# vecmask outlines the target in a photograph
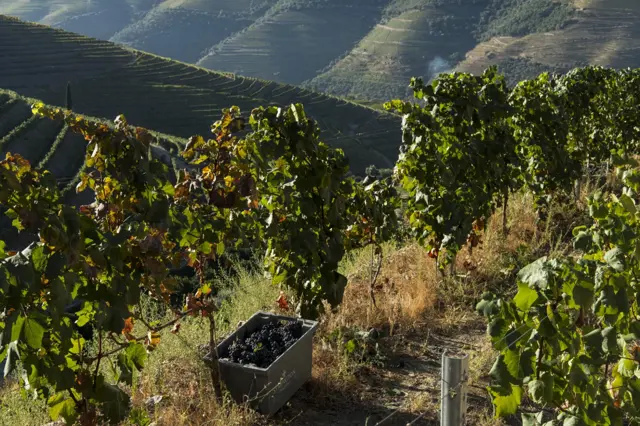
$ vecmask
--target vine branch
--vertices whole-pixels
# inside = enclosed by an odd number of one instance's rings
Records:
[[[200,308],[194,308],[181,313],[178,317],[160,326],[154,328],[150,328],[149,331],[158,332],[164,329],[173,325],[188,315],[196,311],[200,310]],[[119,347],[107,352],[101,355],[103,357],[107,357],[112,355],[129,346],[130,342],[139,342],[144,340],[148,337],[145,335],[143,336],[135,337],[126,343],[118,343],[115,338],[112,338]],[[94,358],[89,358],[84,362],[89,365],[99,359],[99,357],[92,357]]]

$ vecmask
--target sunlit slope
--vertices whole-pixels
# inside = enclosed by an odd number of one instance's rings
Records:
[[[457,5],[432,6],[404,11],[378,25],[365,36],[351,52],[323,74],[307,82],[304,86],[317,90],[338,94],[357,99],[391,99],[405,94],[411,76],[423,76],[427,78],[441,72],[450,70],[456,62],[455,52],[464,52],[475,45],[474,37],[467,31],[475,21],[481,9],[479,5],[469,5],[462,14]]]
[[[32,115],[31,105],[38,100],[21,96],[14,92],[0,89],[0,158],[4,158],[7,153],[20,154],[28,160],[32,166],[45,170],[49,170],[56,179],[66,202],[75,205],[92,202],[89,192],[77,194],[75,190],[79,174],[84,166],[86,142],[82,136],[69,130],[63,122]],[[175,174],[175,167],[184,165],[177,155],[183,140],[170,136],[157,134],[159,144],[153,148],[154,154],[168,165],[170,174]],[[19,236],[10,225],[10,220],[0,213],[0,239],[14,243],[30,238],[29,236]]]
[[[87,2],[83,0],[0,0],[0,11],[4,14],[15,16],[19,16],[24,19],[32,21],[38,21],[50,17],[70,15],[76,13],[84,13],[87,9]]]
[[[451,71],[472,50],[482,41],[494,35],[505,36],[544,32],[565,26],[573,17],[573,7],[565,0],[389,0],[380,21],[348,54],[341,57],[319,75],[301,84],[305,87],[363,101],[375,101],[380,102],[394,98],[411,96],[407,87],[411,77],[420,77],[427,80],[442,72]]]
[[[259,16],[269,5],[272,0],[255,1],[247,0],[228,1],[224,0],[88,0],[0,0],[0,14],[14,16],[24,20],[37,22],[105,40],[115,37],[115,41],[128,43],[137,48],[146,48],[150,51],[167,56],[174,51],[171,44],[173,36],[180,35],[183,43],[190,51],[194,50],[192,44],[202,45],[198,53],[209,48],[239,29],[253,22],[250,18]],[[164,43],[169,43],[164,51],[160,47]]]
[[[619,67],[634,66],[638,63],[635,47],[638,43],[639,2],[632,0],[217,0],[0,0],[0,14],[8,14],[122,44],[128,47],[191,63],[210,69],[302,86],[309,89],[373,104],[408,95],[407,85],[410,78],[416,76],[428,79],[440,72],[455,69],[477,73],[496,63],[511,83],[548,71],[563,72],[578,65],[597,64]]]
[[[136,12],[149,1],[134,0],[0,0],[0,14],[4,14],[18,17],[22,19],[63,28],[67,30],[102,39],[107,39],[120,30],[133,22],[138,16]]]
[[[243,16],[252,16],[256,17],[278,1],[279,0],[164,0],[155,2],[160,9],[177,8],[182,8],[226,15]]]
[[[208,53],[210,48],[225,39],[249,26],[277,0],[167,0],[159,3],[134,22],[112,36],[111,41],[156,54],[187,62],[195,63]]]
[[[321,2],[303,1],[298,3],[288,0],[281,0],[266,13],[264,17],[246,29],[232,36],[213,48],[209,54],[200,60],[198,64],[208,68],[233,72],[252,77],[277,80],[293,84],[312,78],[339,56],[353,48],[370,30],[379,20],[386,0],[361,0],[346,2],[338,0],[330,0]]]
[[[293,102],[301,102],[323,130],[323,137],[330,144],[345,150],[354,171],[360,173],[370,164],[386,167],[393,166],[400,140],[400,123],[397,117],[335,98],[288,85],[227,75],[91,39],[38,25],[25,23],[14,19],[0,17],[0,53],[5,61],[0,69],[0,86],[58,105],[64,105],[67,81],[71,82],[73,107],[77,112],[97,117],[113,117],[123,112],[131,123],[186,138],[194,134],[208,134],[210,124],[219,118],[222,109],[234,105],[247,112],[260,105],[286,105]]]
[[[505,37],[495,38],[480,44],[466,54],[466,59],[459,64],[457,69],[476,73],[492,64],[507,64],[515,62],[541,64],[547,68],[563,70],[575,66],[589,64],[616,67],[640,67],[640,56],[637,51],[640,44],[640,3],[633,0],[580,0],[573,3],[577,10],[574,22],[561,30],[528,35],[521,37]]]
[[[206,54],[209,48],[222,40],[252,23],[250,19],[240,17],[232,19],[203,11],[180,8],[156,8],[134,23],[126,27],[111,37],[111,41],[149,52],[158,54],[182,61],[195,63]]]

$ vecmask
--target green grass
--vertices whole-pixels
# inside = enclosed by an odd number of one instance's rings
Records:
[[[12,19],[0,17],[0,49],[6,60],[0,70],[0,80],[5,87],[54,105],[64,105],[67,81],[71,82],[74,111],[91,116],[113,118],[122,113],[131,123],[183,138],[196,134],[209,135],[209,125],[219,118],[223,108],[237,105],[246,113],[261,105],[276,105],[285,106],[295,101],[305,105],[308,113],[317,121],[327,142],[344,150],[355,173],[360,173],[372,163],[380,167],[388,167],[395,162],[400,141],[400,120],[396,116],[332,97],[316,93],[293,86],[255,79],[232,76],[107,43]]]
[[[11,382],[6,389],[0,388],[0,425],[41,426],[51,421],[47,411],[46,402],[43,400],[37,400],[27,399],[22,396],[19,387],[17,383]]]

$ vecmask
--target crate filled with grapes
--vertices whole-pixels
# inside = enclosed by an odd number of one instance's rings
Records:
[[[312,346],[313,336],[317,327],[317,322],[262,312],[258,312],[217,346],[219,361],[220,378],[233,398],[239,403],[246,403],[264,414],[271,415],[278,411],[311,376],[312,368]]]

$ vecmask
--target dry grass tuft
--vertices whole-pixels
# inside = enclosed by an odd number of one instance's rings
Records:
[[[533,207],[533,197],[529,194],[516,194],[509,199],[507,213],[507,225],[508,233],[505,237],[503,230],[502,212],[500,210],[495,213],[489,221],[483,238],[484,242],[481,250],[476,250],[474,256],[480,262],[484,261],[487,267],[499,260],[505,252],[514,252],[523,244],[531,244],[539,241],[541,236],[537,224],[537,215]]]
[[[336,314],[329,315],[325,320],[328,324],[328,328],[333,329],[337,327],[356,327],[361,329],[378,328],[388,328],[391,333],[414,328],[434,306],[437,298],[437,278],[434,261],[427,256],[423,248],[414,243],[398,249],[394,246],[388,245],[384,247],[385,254],[381,271],[377,281],[375,293],[377,308],[373,306],[369,294],[370,260],[370,249],[366,248],[355,253],[350,260],[346,270],[349,281],[344,297],[343,303]]]
[[[455,268],[455,276],[444,279],[436,269],[435,261],[428,257],[424,248],[415,243],[400,247],[390,244],[385,245],[383,264],[376,286],[377,308],[372,305],[369,294],[371,248],[366,248],[355,252],[345,261],[344,272],[349,280],[343,303],[337,312],[326,316],[325,321],[329,330],[339,327],[355,327],[365,330],[372,327],[388,329],[390,334],[401,333],[424,327],[427,320],[430,327],[445,331],[453,327],[460,329],[479,321],[472,309],[484,291],[501,287],[510,282],[510,264],[528,261],[535,256],[541,247],[550,245],[548,233],[539,229],[531,195],[515,194],[508,203],[508,235],[503,235],[502,211],[498,211],[488,222],[487,228],[482,237],[482,244],[470,252],[465,249],[458,255]]]
[[[470,353],[469,366],[471,384],[480,384],[487,381],[489,377],[489,372],[498,355],[498,351],[494,349],[488,336],[484,335],[483,338],[475,342],[473,349]]]
[[[499,418],[494,418],[492,414],[491,408],[487,408],[482,410],[474,412],[469,413],[469,415],[467,423],[476,426],[503,426],[506,424],[505,421]]]
[[[360,385],[352,369],[347,360],[340,352],[336,351],[325,350],[321,344],[315,344],[313,354],[313,369],[312,378],[308,388],[309,397],[313,400],[316,408],[322,408],[337,402],[346,402],[345,398],[355,397],[353,390]]]

